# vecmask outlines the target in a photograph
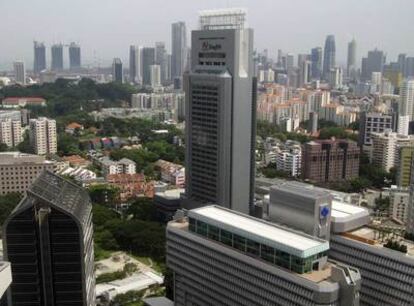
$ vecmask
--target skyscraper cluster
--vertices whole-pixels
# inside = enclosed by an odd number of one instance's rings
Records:
[[[35,74],[39,74],[42,71],[47,69],[46,58],[46,45],[42,42],[34,41],[34,66],[33,70]],[[65,45],[61,43],[51,45],[51,62],[50,69],[53,71],[60,71],[64,69],[64,49]],[[68,45],[69,61],[69,70],[75,70],[81,68],[81,49],[79,44],[73,42]]]

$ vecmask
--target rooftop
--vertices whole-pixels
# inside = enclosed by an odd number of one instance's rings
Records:
[[[244,29],[246,21],[247,10],[242,8],[228,8],[230,9],[207,10],[201,11],[199,14],[200,17],[199,22],[201,30],[207,30],[230,29]]]
[[[52,162],[47,160],[42,156],[35,155],[18,152],[0,152],[0,165],[20,164],[25,163],[43,163],[47,164],[50,163],[54,163]]]
[[[319,239],[301,232],[255,218],[218,206],[208,206],[196,209],[188,211],[188,217],[196,219],[246,237],[251,237],[252,240],[263,243],[290,254],[303,258],[318,254],[329,249],[329,242]]]
[[[358,206],[347,204],[337,200],[332,200],[331,223],[331,230],[335,233],[345,232],[356,229],[369,223],[370,222],[370,218],[368,210]]]

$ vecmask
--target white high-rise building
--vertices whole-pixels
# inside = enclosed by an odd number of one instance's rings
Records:
[[[409,115],[409,120],[413,122],[414,114],[414,80],[408,80],[404,81],[400,89],[400,95],[399,114],[400,116],[407,115]]]
[[[130,45],[129,62],[129,70],[130,82],[141,84],[142,82],[142,47],[134,45]]]
[[[27,84],[26,83],[26,77],[25,66],[23,61],[15,61],[13,64],[14,68],[15,78],[16,83],[23,85]]]
[[[150,83],[151,87],[160,87],[161,85],[161,69],[160,65],[151,65],[150,68]]]
[[[408,136],[409,132],[409,115],[400,115],[398,118],[398,120],[397,133],[406,136]]]
[[[18,144],[22,142],[22,138],[21,121],[3,120],[5,121],[0,121],[0,143],[4,143],[5,144],[9,147],[14,147],[18,145]]]
[[[57,142],[56,121],[52,119],[42,117],[37,119],[31,119],[29,124],[30,128],[30,142],[35,153],[39,155],[49,154],[53,154],[57,152]]]
[[[372,72],[371,77],[371,93],[373,93],[373,94],[381,92],[382,78],[382,73],[380,72]]]

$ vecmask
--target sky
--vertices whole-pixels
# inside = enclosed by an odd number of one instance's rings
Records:
[[[24,60],[28,68],[32,68],[33,58],[33,40],[44,41],[49,48],[52,43],[61,42],[67,44],[73,41],[80,43],[82,50],[82,63],[89,64],[109,65],[114,57],[120,57],[127,64],[129,45],[133,44],[151,46],[157,41],[164,41],[169,51],[171,42],[171,23],[185,20],[190,37],[190,30],[197,28],[198,12],[205,9],[240,7],[248,8],[248,26],[254,29],[254,45],[259,51],[267,48],[271,57],[276,58],[277,50],[281,48],[284,52],[301,53],[309,53],[312,47],[323,46],[326,35],[334,34],[336,39],[337,63],[344,64],[346,60],[347,44],[354,36],[357,42],[357,52],[358,60],[370,50],[378,47],[386,52],[388,61],[395,59],[399,53],[406,53],[414,57],[414,0],[408,0],[29,0],[0,0],[0,69],[11,69],[13,60]],[[47,60],[50,65],[50,48],[47,52]],[[67,66],[67,49],[64,58]]]

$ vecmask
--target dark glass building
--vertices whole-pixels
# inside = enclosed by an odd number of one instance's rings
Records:
[[[323,73],[323,76],[324,80],[328,80],[329,74],[329,73],[335,66],[336,48],[335,43],[335,39],[334,35],[328,35],[326,38],[324,49]]]
[[[32,306],[57,305],[76,306],[82,305],[87,306],[95,305],[95,288],[92,217],[90,200],[87,192],[78,186],[50,172],[44,171],[32,185],[24,198],[14,210],[4,224],[3,232],[4,258],[12,264],[12,284],[9,289],[7,296],[9,306],[21,305]]]
[[[69,46],[69,60],[70,68],[71,70],[80,68],[81,66],[81,52],[80,45],[77,44],[73,42]]]
[[[41,71],[46,69],[46,49],[44,43],[35,41],[34,44],[34,73],[40,73]]]
[[[51,70],[57,71],[59,70],[63,70],[63,45],[61,44],[54,44],[56,45],[52,45],[51,50],[52,61],[51,62]]]

